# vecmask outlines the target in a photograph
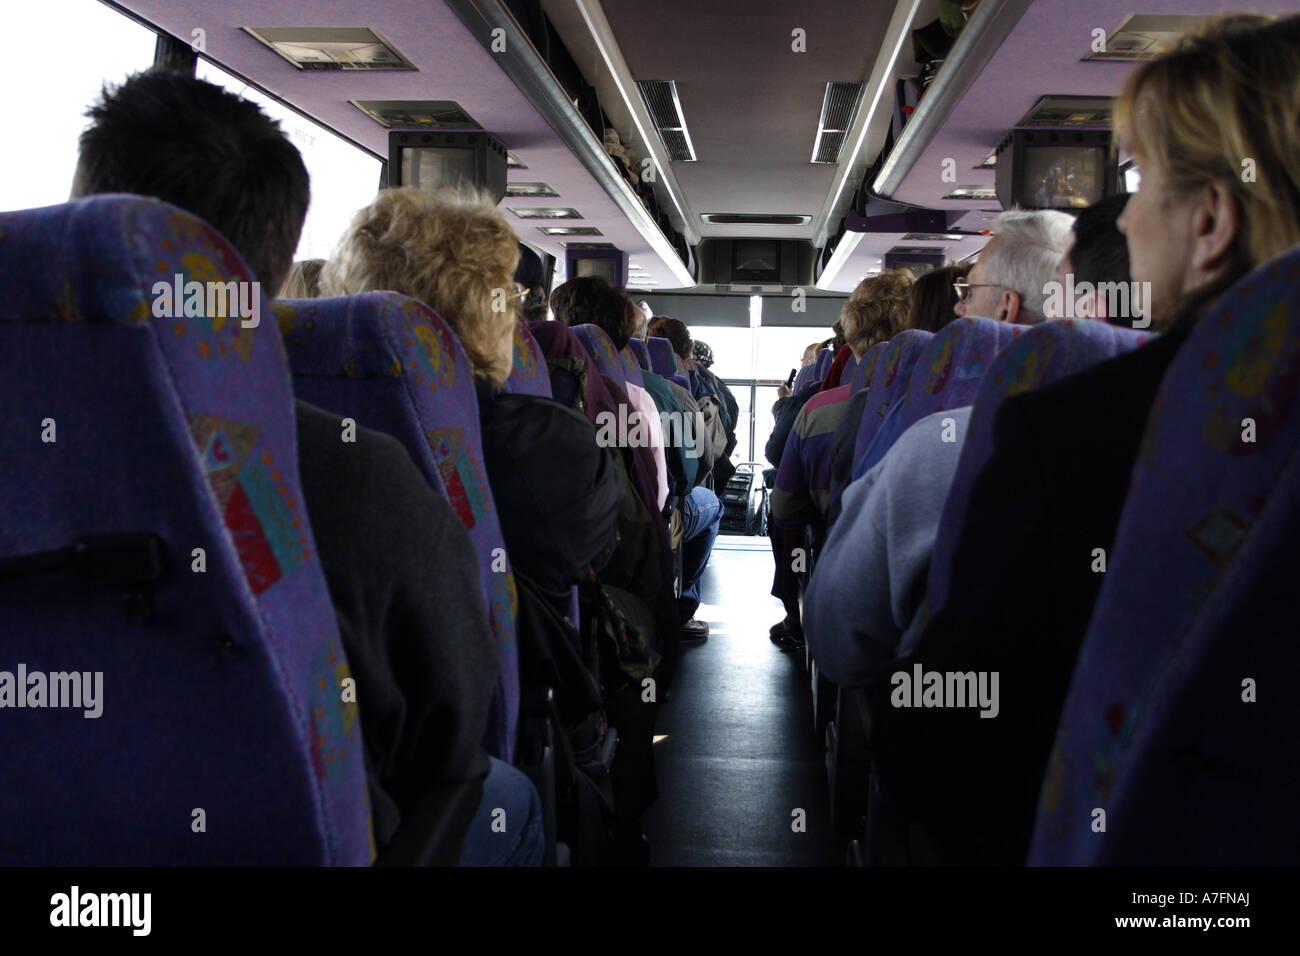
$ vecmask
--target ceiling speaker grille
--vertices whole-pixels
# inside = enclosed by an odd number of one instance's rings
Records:
[[[838,162],[840,154],[863,92],[863,83],[829,82],[826,87],[811,163],[831,164]]]

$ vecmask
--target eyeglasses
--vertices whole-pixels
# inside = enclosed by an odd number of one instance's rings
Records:
[[[997,284],[972,284],[964,276],[955,280],[953,284],[953,289],[958,302],[965,302],[969,295],[971,289],[985,287],[1008,288]]]

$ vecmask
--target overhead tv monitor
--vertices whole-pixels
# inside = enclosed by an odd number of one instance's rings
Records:
[[[781,254],[780,241],[776,239],[738,239],[733,241],[732,252],[732,280],[779,284],[781,280]]]
[[[390,186],[412,186],[431,192],[446,187],[469,187],[484,190],[498,203],[506,194],[507,153],[503,146],[485,132],[460,132],[456,133],[391,131],[389,135],[388,181]]]
[[[1005,209],[1015,205],[1028,209],[1053,209],[1076,212],[1116,193],[1118,189],[1118,167],[1110,152],[1111,134],[1105,130],[1062,130],[1022,129],[1013,132],[999,148],[996,168],[997,196]]]
[[[942,267],[946,261],[946,253],[941,249],[936,250],[914,249],[887,252],[884,258],[884,266],[885,270],[903,269],[912,273],[914,277],[918,277],[936,268]]]
[[[565,258],[566,278],[571,279],[589,276],[599,276],[617,288],[625,288],[627,283],[628,267],[628,254],[619,250],[610,248],[586,248],[570,246],[566,248]]]

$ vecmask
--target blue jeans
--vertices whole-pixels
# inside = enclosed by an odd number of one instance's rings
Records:
[[[700,602],[700,583],[718,533],[724,508],[714,492],[702,486],[696,486],[683,501],[683,515],[684,531],[682,549],[682,593],[679,605],[683,623],[692,617]]]
[[[481,803],[465,837],[459,866],[465,867],[522,866],[540,866],[544,855],[543,813],[539,795],[529,778],[518,769],[494,757],[490,757],[491,767],[483,786]]]

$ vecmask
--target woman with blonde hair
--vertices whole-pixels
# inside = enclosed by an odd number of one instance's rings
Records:
[[[373,201],[357,213],[320,277],[323,295],[345,295],[377,290],[392,290],[423,301],[448,323],[468,355],[475,373],[500,388],[511,372],[514,327],[518,314],[519,290],[515,287],[514,274],[519,258],[517,239],[504,217],[486,197],[471,191],[446,190],[433,193],[410,187],[381,190]]]
[[[1202,314],[1237,279],[1300,241],[1300,17],[1228,16],[1209,18],[1168,52],[1134,69],[1116,106],[1115,131],[1142,167],[1142,183],[1116,223],[1128,241],[1132,280],[1150,284],[1149,314],[1161,334],[1143,346],[1037,390],[1003,400],[995,415],[993,451],[973,487],[954,554],[948,595],[907,653],[890,666],[907,673],[921,661],[930,672],[998,670],[1005,706],[997,720],[969,720],[973,712],[908,711],[890,706],[888,686],[870,692],[874,752],[882,790],[944,840],[935,850],[939,862],[1024,864],[1048,759],[1076,658],[1104,576],[1093,572],[1088,554],[1110,553],[1148,415],[1166,370]]]
[[[500,391],[512,367],[513,339],[521,296],[513,281],[520,250],[514,233],[493,203],[479,194],[461,191],[424,192],[410,187],[384,190],[357,214],[322,275],[324,294],[350,294],[387,289],[420,299],[446,321],[466,351],[475,374],[484,462],[519,594],[521,689],[526,693],[546,682],[556,690],[560,712],[585,717],[584,677],[564,670],[579,639],[566,622],[571,588],[604,564],[615,546],[623,485],[609,452],[598,445],[596,431],[586,417],[549,399]],[[556,660],[564,676],[556,678]]]

